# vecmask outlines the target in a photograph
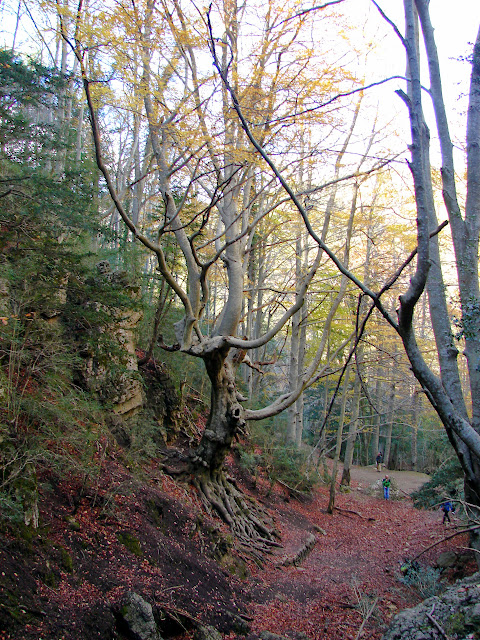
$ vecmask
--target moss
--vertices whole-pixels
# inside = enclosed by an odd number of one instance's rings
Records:
[[[455,634],[459,637],[463,637],[466,633],[466,622],[465,615],[462,611],[458,611],[449,617],[446,621],[445,626],[445,630],[447,634],[451,635],[455,635]]]
[[[119,542],[125,546],[129,551],[138,557],[143,557],[143,552],[139,540],[129,532],[118,532],[116,536]]]
[[[70,529],[74,531],[80,531],[81,528],[79,523],[77,522],[73,516],[67,515],[65,518],[65,520],[69,526]]]
[[[13,544],[13,548],[19,551],[22,556],[27,557],[35,555],[36,552],[35,545],[39,540],[40,538],[36,530],[31,525],[27,526],[23,522],[18,524],[11,528],[10,530],[16,540]]]
[[[0,605],[2,610],[1,613],[6,614],[10,618],[17,622],[25,623],[25,612],[22,608],[20,598],[17,592],[10,589],[0,581],[1,590],[0,593]],[[7,624],[6,621],[0,619],[2,623]]]
[[[244,561],[229,554],[227,554],[220,560],[220,564],[229,574],[238,578],[241,580],[246,580],[248,576],[248,571],[246,563]]]
[[[56,588],[58,584],[57,578],[54,572],[51,568],[49,563],[47,561],[47,566],[45,570],[41,574],[41,578],[45,585],[52,588]]]
[[[73,563],[73,559],[72,557],[66,549],[62,547],[60,547],[61,563],[62,567],[69,573],[73,573],[74,568]]]

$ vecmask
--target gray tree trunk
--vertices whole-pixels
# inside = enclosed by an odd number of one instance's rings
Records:
[[[346,368],[344,376],[341,402],[337,433],[333,467],[330,485],[330,492],[329,503],[326,511],[331,514],[333,511],[335,503],[336,487],[336,480],[339,460],[340,460],[341,451],[343,440],[343,433],[345,421],[346,408],[350,379],[352,365],[349,363]]]
[[[384,463],[387,468],[390,468],[391,462],[390,458],[392,449],[392,436],[394,421],[395,395],[396,391],[396,384],[393,378],[394,374],[394,371],[392,367],[392,379],[389,386],[388,403],[387,407],[386,422],[385,444],[384,453]]]
[[[358,434],[359,414],[361,391],[361,380],[357,369],[356,369],[352,403],[349,426],[343,464],[343,470],[341,484],[345,486],[349,486],[351,477],[351,468],[353,461],[353,457],[356,439]],[[362,355],[357,351],[357,360]],[[360,367],[360,361],[357,361],[357,367]]]
[[[373,420],[373,433],[371,453],[371,463],[375,462],[375,458],[380,451],[380,432],[381,416],[383,403],[382,384],[381,380],[382,368],[380,364],[377,364],[376,370],[375,393],[375,405],[376,411]]]

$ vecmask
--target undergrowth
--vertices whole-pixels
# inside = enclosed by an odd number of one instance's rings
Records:
[[[237,450],[240,466],[250,473],[255,481],[258,477],[259,470],[263,470],[272,488],[278,480],[297,492],[308,494],[320,479],[319,475],[316,471],[312,471],[311,467],[308,463],[308,454],[292,443],[287,443],[282,433],[276,432],[270,424],[265,425],[254,425],[251,430],[249,442],[238,445]]]
[[[414,505],[418,508],[438,508],[439,504],[448,498],[454,500],[458,504],[462,502],[464,498],[463,487],[463,471],[456,456],[450,458],[442,464],[432,476],[430,480],[426,483],[417,491],[412,494]]]
[[[441,580],[441,569],[434,567],[421,565],[417,562],[406,561],[400,568],[399,581],[418,592],[422,599],[426,599],[440,593],[444,588],[444,584]]]

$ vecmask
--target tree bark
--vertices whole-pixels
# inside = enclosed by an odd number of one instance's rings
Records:
[[[353,460],[354,449],[358,431],[359,411],[360,406],[361,386],[361,382],[358,370],[356,370],[350,418],[349,427],[344,458],[343,469],[341,484],[345,486],[350,486],[351,477],[350,472]],[[361,364],[357,362],[357,368]],[[357,353],[357,359],[360,354]]]
[[[392,374],[392,379],[390,383],[390,391],[388,397],[388,403],[386,417],[386,430],[385,437],[384,462],[386,468],[390,469],[392,462],[391,458],[392,444],[392,437],[394,418],[396,384],[394,378],[394,371],[392,366],[391,376]]]
[[[348,396],[348,390],[350,382],[351,363],[349,363],[345,371],[344,378],[339,420],[337,433],[336,444],[333,467],[330,485],[329,502],[327,509],[328,514],[332,514],[335,506],[336,484],[338,465],[340,457],[343,439],[343,433],[347,400]]]

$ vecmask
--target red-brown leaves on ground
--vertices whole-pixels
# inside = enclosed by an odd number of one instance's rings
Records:
[[[188,484],[180,484],[151,465],[143,480],[136,479],[120,462],[121,455],[107,457],[94,491],[86,492],[75,506],[71,498],[78,495],[78,487],[65,480],[41,498],[41,530],[6,533],[0,548],[0,636],[1,640],[115,638],[114,612],[126,591],[135,590],[153,605],[154,611],[181,612],[184,626],[197,621],[217,627],[229,640],[240,636],[233,629],[236,615],[249,621],[252,640],[263,630],[295,639],[355,639],[366,613],[373,607],[361,637],[379,639],[394,612],[418,602],[421,596],[398,580],[400,563],[445,536],[440,514],[416,510],[408,499],[387,502],[355,488],[348,494],[338,493],[334,515],[327,515],[328,489],[321,486],[308,501],[300,502],[288,497],[280,486],[267,496],[268,483],[259,479],[255,495],[271,513],[282,536],[283,549],[275,549],[262,568],[233,552],[230,533],[224,525],[204,513],[195,493]],[[284,566],[285,558],[292,558],[313,531],[318,538],[313,548],[299,566]],[[431,549],[420,560],[431,565],[442,551],[467,545],[467,539],[454,538]],[[235,473],[234,461],[229,461],[229,473]],[[475,571],[472,559],[468,571]]]

